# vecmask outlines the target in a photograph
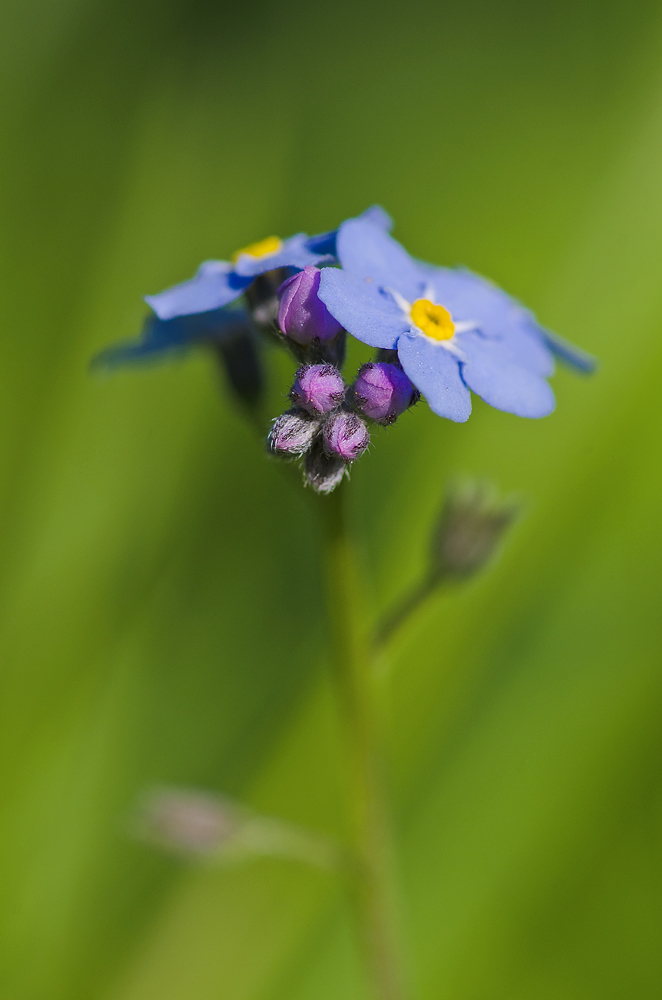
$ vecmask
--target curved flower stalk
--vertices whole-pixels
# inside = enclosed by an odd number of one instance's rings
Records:
[[[490,483],[466,481],[454,484],[448,489],[439,517],[432,533],[427,567],[420,579],[383,617],[375,629],[374,644],[376,651],[385,648],[402,626],[412,618],[420,607],[441,587],[465,581],[484,570],[493,559],[505,534],[518,517],[520,505],[513,499],[500,500]]]
[[[304,484],[318,495],[333,668],[344,727],[349,843],[344,847],[277,820],[256,816],[235,803],[177,790],[151,797],[142,830],[150,841],[189,857],[236,863],[264,853],[339,870],[350,884],[373,1000],[405,1000],[407,993],[398,913],[396,867],[382,747],[384,720],[381,715],[384,654],[397,631],[439,587],[467,579],[487,565],[516,512],[512,503],[500,503],[484,488],[472,487],[450,493],[434,533],[429,564],[421,580],[373,627],[363,609],[363,587],[346,517],[347,473],[381,433],[424,397],[433,413],[458,423],[470,418],[472,392],[496,408],[528,419],[550,415],[556,403],[549,382],[557,359],[583,373],[596,365],[587,354],[541,327],[531,312],[487,280],[467,270],[438,267],[416,260],[390,235],[391,219],[376,205],[332,231],[311,237],[301,233],[284,240],[271,236],[236,253],[231,261],[205,261],[192,279],[145,299],[152,310],[139,339],[110,347],[97,356],[94,366],[108,369],[202,346],[222,360],[233,394],[256,425],[261,423],[264,384],[260,346],[266,339],[287,350],[296,362],[286,410],[273,418],[267,437],[267,451],[280,461],[301,463]],[[375,349],[375,356],[347,380],[343,373],[347,335]]]

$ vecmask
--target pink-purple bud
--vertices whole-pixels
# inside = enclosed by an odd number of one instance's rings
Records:
[[[397,365],[383,362],[373,362],[364,365],[359,371],[356,381],[353,386],[354,401],[357,407],[370,419],[384,425],[392,423],[419,398],[419,394],[405,373]]]
[[[284,413],[273,422],[268,438],[269,449],[276,454],[292,456],[302,455],[309,449],[320,426],[319,421],[306,412],[294,409]]]
[[[346,464],[335,455],[330,455],[324,448],[318,438],[305,456],[304,465],[304,480],[307,485],[311,486],[314,491],[320,494],[327,494],[331,492],[340,484],[346,471]]]
[[[296,379],[290,393],[290,397],[293,403],[315,415],[330,412],[338,408],[345,396],[345,384],[341,374],[335,366],[329,364],[305,365],[296,372]]]
[[[135,818],[135,833],[142,839],[168,850],[187,855],[212,855],[217,853],[237,836],[246,820],[240,807],[222,797],[208,793],[176,788],[155,788],[145,797]]]
[[[370,440],[370,436],[367,425],[355,412],[341,411],[327,419],[323,429],[324,444],[328,452],[336,455],[346,462],[352,462],[360,456],[368,446]]]
[[[319,288],[321,273],[317,267],[307,266],[281,285],[278,291],[279,301],[278,324],[283,334],[301,345],[307,345],[315,340],[326,341],[334,339],[342,329],[339,323],[331,316],[323,302],[319,299],[317,293]]]

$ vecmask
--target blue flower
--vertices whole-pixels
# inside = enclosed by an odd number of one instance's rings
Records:
[[[252,326],[246,310],[216,310],[162,320],[152,314],[146,318],[140,338],[117,343],[103,350],[92,360],[92,367],[99,369],[111,369],[126,363],[146,361],[159,354],[180,352],[196,344],[221,344],[239,336],[252,335]]]
[[[521,416],[537,418],[551,413],[556,402],[546,378],[554,371],[554,354],[579,370],[592,370],[594,363],[589,356],[544,330],[529,311],[488,281],[468,271],[441,268],[415,261],[384,229],[359,218],[345,221],[337,232],[336,251],[343,270],[324,268],[318,295],[333,316],[356,338],[375,348],[397,350],[399,361],[411,381],[426,397],[433,412],[461,423],[471,415],[471,390],[494,407]]]
[[[168,320],[176,317],[215,310],[227,305],[239,298],[258,275],[281,268],[301,269],[306,266],[330,261],[329,255],[323,252],[308,249],[307,244],[310,238],[303,234],[298,234],[285,241],[271,237],[238,251],[234,256],[234,263],[212,260],[203,262],[193,278],[172,287],[158,294],[144,296],[145,300],[161,320]]]
[[[145,300],[160,320],[169,320],[175,317],[216,310],[233,302],[244,292],[256,277],[269,271],[285,268],[300,270],[308,266],[334,262],[336,258],[336,238],[338,230],[311,237],[302,232],[284,241],[272,236],[241,249],[234,254],[232,262],[211,260],[202,263],[194,277],[155,295],[145,296]],[[390,229],[392,222],[383,209],[373,206],[360,217],[377,228]]]
[[[202,264],[194,278],[157,295],[144,297],[154,311],[145,319],[141,337],[107,347],[93,359],[92,367],[110,369],[123,364],[148,360],[159,354],[179,352],[197,343],[220,344],[240,335],[254,334],[253,327],[247,310],[222,308],[238,298],[258,274],[284,267],[302,271],[312,261],[327,263],[336,260],[336,241],[338,229],[312,237],[300,234],[282,242],[273,236],[235,253],[236,263],[209,261]],[[392,220],[380,206],[373,206],[364,212],[359,218],[385,231],[391,228]]]

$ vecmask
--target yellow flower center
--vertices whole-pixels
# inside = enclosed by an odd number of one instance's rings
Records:
[[[425,334],[433,339],[441,341],[450,339],[454,335],[455,327],[450,313],[443,306],[434,304],[429,299],[418,299],[413,303],[410,314],[413,323]]]
[[[236,251],[232,256],[232,262],[236,263],[240,256],[245,254],[257,258],[272,254],[278,252],[282,246],[282,240],[275,236],[271,236],[249,245]]]

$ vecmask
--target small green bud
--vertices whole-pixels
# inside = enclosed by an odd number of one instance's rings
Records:
[[[133,825],[133,832],[137,838],[171,853],[186,857],[200,857],[217,855],[222,849],[234,840],[246,821],[245,812],[235,803],[221,796],[206,792],[182,788],[156,787],[145,794],[138,806]]]
[[[438,522],[433,534],[431,555],[432,577],[438,582],[447,579],[468,577],[478,572],[487,564],[506,530],[517,516],[518,506],[511,500],[498,500],[494,488],[485,483],[469,482],[449,490]]]

